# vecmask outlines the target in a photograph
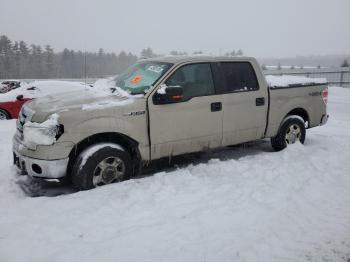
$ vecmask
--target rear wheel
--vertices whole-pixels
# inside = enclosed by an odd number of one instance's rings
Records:
[[[0,120],[5,120],[10,119],[10,117],[7,111],[6,111],[2,109],[0,109]]]
[[[305,127],[305,123],[301,117],[297,116],[288,116],[284,121],[278,133],[275,137],[271,138],[271,144],[274,149],[274,150],[278,151],[282,150],[288,146],[288,145],[296,143],[298,141],[302,143],[303,144],[305,140],[306,131]]]
[[[132,172],[132,166],[130,157],[128,152],[118,145],[110,143],[104,143],[102,144],[98,144],[91,146],[85,150],[78,156],[77,160],[72,169],[72,182],[75,187],[80,190],[85,190],[108,184],[116,182],[120,182],[129,178]]]

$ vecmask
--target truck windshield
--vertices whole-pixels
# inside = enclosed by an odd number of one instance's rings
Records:
[[[118,87],[131,94],[141,94],[146,93],[157,80],[173,65],[171,63],[157,62],[150,62],[144,61],[146,62],[141,62],[134,65],[128,68],[125,72],[118,76],[114,79],[117,87]]]

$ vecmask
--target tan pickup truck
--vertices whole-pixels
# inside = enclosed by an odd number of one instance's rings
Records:
[[[13,140],[14,163],[22,173],[35,177],[60,179],[69,178],[77,188],[83,190],[127,179],[141,171],[142,167],[151,161],[156,159],[232,145],[264,138],[271,138],[272,147],[276,150],[280,150],[297,141],[304,142],[306,129],[325,124],[328,118],[326,107],[328,94],[327,83],[311,80],[307,83],[277,84],[268,84],[256,60],[248,57],[227,58],[217,57],[166,57],[140,61],[119,76],[106,82],[104,88],[96,86],[82,91],[36,99],[24,105],[17,122],[17,131]]]

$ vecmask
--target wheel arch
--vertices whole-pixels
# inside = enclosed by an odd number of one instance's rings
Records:
[[[10,120],[11,119],[14,117],[12,117],[11,112],[3,108],[0,108],[0,110],[4,111],[8,116]]]
[[[308,112],[303,108],[299,107],[297,108],[296,108],[288,112],[287,115],[282,119],[284,119],[289,116],[294,115],[296,115],[302,118],[303,118],[304,122],[310,123],[309,120],[310,120]]]
[[[115,132],[106,132],[102,133],[95,134],[85,138],[75,145],[72,149],[69,154],[69,160],[67,168],[67,174],[70,176],[72,168],[76,160],[80,153],[90,146],[98,143],[107,142],[111,142],[117,144],[121,146],[129,153],[132,160],[133,168],[133,174],[137,174],[140,170],[141,166],[141,157],[138,146],[139,143],[133,139],[123,134]]]

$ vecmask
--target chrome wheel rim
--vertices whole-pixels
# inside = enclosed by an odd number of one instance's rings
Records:
[[[4,112],[0,111],[0,120],[7,120],[7,116]]]
[[[301,137],[301,129],[298,125],[294,124],[290,126],[289,127],[286,132],[285,139],[286,143],[289,144],[293,144],[297,141],[300,141]]]
[[[95,187],[103,185],[112,183],[118,181],[122,181],[125,171],[125,165],[123,161],[118,157],[113,157],[108,157],[101,161],[96,167],[93,174],[93,184]]]

